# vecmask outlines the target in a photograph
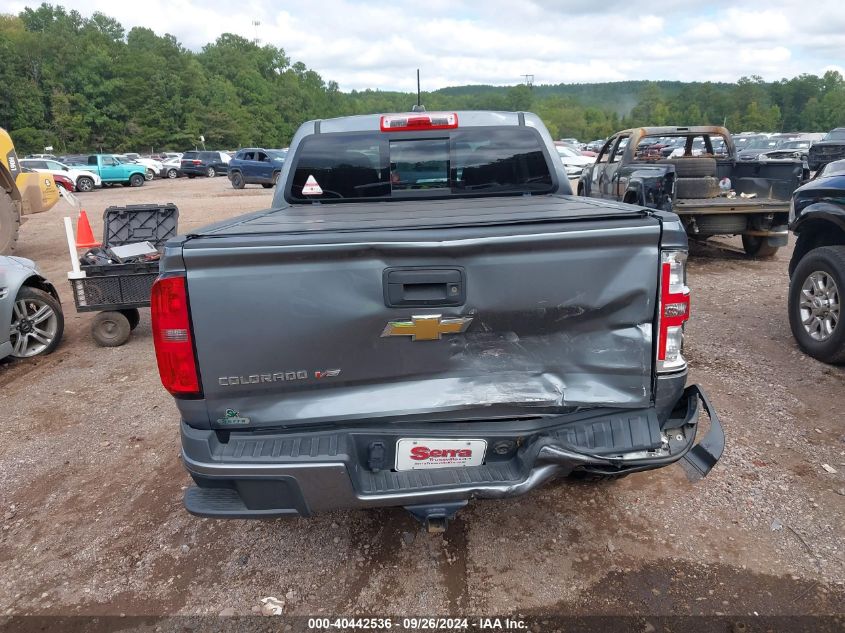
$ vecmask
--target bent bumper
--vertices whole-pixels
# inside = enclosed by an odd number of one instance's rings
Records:
[[[419,505],[482,498],[501,498],[521,495],[558,476],[565,476],[577,470],[598,474],[623,474],[663,467],[679,461],[693,480],[705,476],[720,458],[724,447],[724,434],[717,414],[700,388],[696,384],[686,388],[674,416],[659,424],[654,409],[595,413],[577,419],[482,423],[426,426],[418,429],[356,429],[343,432],[247,434],[220,444],[215,433],[182,425],[183,463],[198,485],[187,489],[184,500],[187,511],[200,516],[223,518],[264,518],[276,516],[306,516],[329,509]],[[428,470],[392,471],[389,458],[381,469],[371,470],[367,448],[379,441],[389,454],[399,437],[472,437],[484,435],[489,447],[512,446],[511,454],[491,452],[482,466]],[[710,419],[710,430],[695,446],[701,404]]]

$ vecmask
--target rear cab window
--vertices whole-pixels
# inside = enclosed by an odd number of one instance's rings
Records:
[[[532,127],[496,127],[490,126],[402,133],[370,131],[311,135],[303,139],[296,153],[286,197],[291,203],[410,199],[423,197],[442,198],[511,194],[551,193],[555,185],[542,138]]]

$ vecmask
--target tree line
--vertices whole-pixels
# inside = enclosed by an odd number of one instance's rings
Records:
[[[0,125],[10,131],[20,153],[39,152],[52,145],[55,152],[184,150],[199,145],[201,135],[209,149],[229,149],[246,146],[282,147],[288,144],[297,127],[307,119],[376,112],[405,111],[417,100],[415,94],[374,90],[341,92],[336,81],[327,81],[300,62],[293,62],[279,46],[261,44],[234,34],[224,34],[195,53],[185,48],[172,36],[137,27],[127,31],[115,20],[99,12],[87,18],[76,11],[46,4],[12,15],[0,15]],[[807,74],[775,82],[743,77],[735,84],[703,82],[626,82],[499,87],[491,86],[460,86],[422,93],[423,102],[429,110],[487,109],[536,111],[555,138],[574,137],[584,140],[603,138],[621,128],[645,125],[726,125],[733,131],[824,131],[845,124],[845,81],[840,73],[828,70],[822,77]]]

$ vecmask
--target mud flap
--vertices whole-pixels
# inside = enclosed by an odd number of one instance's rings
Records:
[[[725,442],[724,432],[719,418],[706,395],[698,385],[690,385],[685,391],[685,397],[696,397],[700,399],[710,420],[710,429],[698,444],[692,447],[682,459],[680,463],[690,481],[696,482],[706,476],[719,460],[724,450]]]

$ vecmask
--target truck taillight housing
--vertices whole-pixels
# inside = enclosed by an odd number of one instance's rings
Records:
[[[151,289],[151,311],[154,345],[162,384],[174,397],[195,398],[202,396],[192,336],[185,276],[158,278]]]
[[[398,131],[435,130],[454,129],[458,127],[458,118],[457,113],[433,113],[421,113],[394,115],[385,115],[381,117],[380,124],[381,132]]]
[[[658,318],[657,365],[657,373],[667,373],[683,370],[687,365],[682,353],[683,347],[684,326],[690,315],[690,291],[686,284],[686,251],[662,251],[661,256],[660,295]]]

